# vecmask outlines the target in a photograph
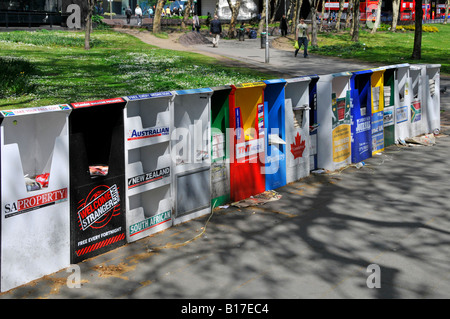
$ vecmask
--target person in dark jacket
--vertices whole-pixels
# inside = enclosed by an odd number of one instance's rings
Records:
[[[219,20],[217,15],[215,15],[213,20],[211,21],[210,26],[210,34],[214,35],[213,36],[213,47],[218,47],[221,31],[222,33],[222,28],[220,20]]]
[[[281,35],[284,36],[288,35],[287,34],[287,28],[288,28],[287,24],[287,20],[285,15],[283,13],[282,19],[281,17],[280,25],[279,27],[281,31]]]
[[[130,7],[131,6],[128,6],[125,12],[126,16],[127,24],[130,24],[130,20],[132,15],[132,11]]]

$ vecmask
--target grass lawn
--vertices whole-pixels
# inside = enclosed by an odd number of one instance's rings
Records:
[[[328,55],[337,57],[358,59],[370,62],[376,62],[387,65],[391,64],[410,63],[441,64],[441,74],[450,76],[450,25],[436,24],[426,26],[435,26],[440,32],[422,32],[422,59],[418,61],[410,58],[412,53],[414,37],[414,31],[398,31],[394,33],[387,31],[379,31],[373,34],[366,30],[361,30],[358,43],[352,42],[348,32],[336,33],[319,33],[318,38],[319,49],[311,49],[311,52],[323,55]]]
[[[193,53],[166,50],[151,46],[130,35],[107,30],[96,30],[92,35],[92,49],[88,51],[84,50],[84,33],[71,31],[53,31],[42,30],[32,32],[26,31],[0,32],[0,109],[32,107],[117,97],[121,96],[170,90],[210,87],[235,83],[259,81],[270,77],[252,70],[234,69],[219,65],[216,59]],[[393,33],[379,30],[375,35],[361,29],[359,43],[351,42],[348,32],[334,33],[318,33],[319,47],[311,50],[317,54],[375,62],[385,65],[403,63],[434,63],[441,64],[441,74],[450,76],[450,25],[435,24],[440,32],[423,32],[422,45],[422,60],[418,61],[410,60],[415,32],[409,31]]]
[[[150,93],[171,90],[199,88],[256,81],[268,78],[267,74],[258,73],[254,71],[229,68],[219,65],[216,59],[193,53],[166,50],[151,46],[130,35],[109,31],[95,31],[92,35],[92,50],[84,50],[84,32],[39,30],[32,32],[26,31],[0,32],[0,105],[0,109],[33,107],[109,98],[144,93]]]

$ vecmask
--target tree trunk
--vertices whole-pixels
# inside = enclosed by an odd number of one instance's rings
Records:
[[[321,11],[321,18],[320,22],[319,31],[322,31],[323,27],[324,16],[325,12],[325,0],[322,0],[321,3],[322,6]]]
[[[296,31],[296,29],[299,22],[300,16],[300,11],[302,6],[303,0],[295,0],[294,10],[293,23],[293,28],[295,33]]]
[[[311,44],[313,47],[317,47],[318,46],[317,33],[317,19],[316,14],[317,16],[317,11],[319,0],[310,0],[311,10],[311,18],[312,22],[311,29]]]
[[[94,0],[88,0],[88,10],[86,18],[85,29],[85,40],[84,49],[86,50],[90,50],[90,36],[92,29],[92,17],[94,5]]]
[[[391,26],[391,32],[396,32],[396,30],[399,14],[400,0],[393,0],[393,16]]]
[[[185,8],[184,10],[183,17],[181,25],[182,30],[185,30],[187,27],[188,22],[187,24],[189,18],[192,5],[193,0],[188,0],[185,4]]]
[[[349,0],[349,3],[347,9],[347,14],[345,26],[346,29],[350,27],[350,23],[352,15],[353,1],[354,0]]]
[[[449,10],[450,4],[450,0],[447,0],[446,3],[445,11],[445,15],[444,24],[447,24],[448,20]]]
[[[155,11],[153,21],[153,33],[160,33],[161,31],[161,16],[165,0],[158,0]]]
[[[293,29],[292,25],[293,25],[291,17],[292,17],[292,11],[294,7],[295,1],[296,0],[289,0],[289,7],[287,11],[286,17],[287,19],[288,29],[288,33],[291,32],[293,32],[292,27]]]
[[[218,17],[219,4],[219,0],[216,0],[215,10],[214,13],[213,18],[216,14]]]
[[[413,50],[411,58],[415,60],[420,60],[421,58],[421,51],[422,29],[422,23],[423,15],[422,4],[422,0],[416,0],[415,5],[415,30],[414,43]]]
[[[352,26],[352,36],[351,40],[355,42],[358,42],[359,40],[359,29],[360,11],[359,13],[360,0],[355,0],[353,6],[353,12],[352,17],[353,15]]]
[[[261,18],[259,22],[258,29],[258,34],[261,34],[263,31],[266,18],[266,5],[263,5],[263,10],[261,14]]]
[[[228,37],[231,38],[235,38],[236,36],[236,29],[235,27],[237,22],[237,18],[239,13],[239,11],[241,4],[241,0],[236,0],[235,4],[233,5],[232,6],[231,0],[227,0],[229,6],[231,11],[231,16],[228,33]]]
[[[345,0],[340,0],[339,3],[339,9],[337,17],[336,26],[336,30],[339,31],[340,29],[340,23],[342,14],[344,7]]]
[[[376,11],[376,17],[375,22],[372,29],[371,34],[376,33],[376,31],[380,23],[381,16],[382,0],[379,0],[378,3],[378,5]]]
[[[269,23],[273,24],[275,20],[276,14],[276,13],[278,10],[281,4],[281,1],[279,0],[275,0],[272,12],[271,13],[271,18],[269,22]]]

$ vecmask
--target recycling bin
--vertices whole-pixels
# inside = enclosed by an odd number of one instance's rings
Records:
[[[170,137],[172,131],[170,123],[173,106],[173,94],[169,92],[151,93],[123,97],[127,102],[124,112],[125,134],[125,177],[127,182],[126,193],[126,227],[127,241],[132,242],[171,227],[173,223],[172,212],[172,165]]]
[[[0,111],[1,161],[1,201],[2,213],[0,226],[1,240],[1,256],[0,279],[1,293],[62,269],[70,265],[69,187],[69,153],[68,120],[71,108],[66,104],[42,107]]]
[[[395,97],[395,141],[403,141],[410,136],[410,94],[411,92],[410,85],[411,87],[409,71],[410,72],[410,64],[403,64],[401,65],[396,65],[397,69],[395,77],[395,84],[396,88]]]
[[[351,139],[350,84],[351,72],[342,72],[333,74],[321,75],[317,83],[317,116],[319,125],[317,134],[318,140],[317,151],[318,149],[318,167],[331,171],[334,171],[351,164]]]
[[[286,185],[286,156],[287,152],[285,124],[285,92],[286,80],[282,79],[274,79],[272,80],[265,80],[266,87],[264,91],[264,106],[266,135],[265,144],[265,182],[266,190],[272,190]]]
[[[213,93],[211,97],[211,204],[213,208],[226,204],[230,201],[230,179],[229,146],[230,142],[227,134],[230,126],[229,115],[229,96],[232,90],[231,86],[220,86],[218,87],[212,87]]]
[[[385,69],[374,69],[371,78],[371,100],[372,116],[371,120],[372,134],[372,155],[380,153],[384,151],[384,75]]]
[[[371,121],[372,117],[371,100],[371,81],[372,71],[370,70],[354,71],[350,81],[351,85],[351,96],[352,100],[351,115],[351,158],[352,163],[358,163],[372,157],[372,134]]]
[[[267,85],[263,82],[253,82],[234,85],[231,85],[232,89],[229,102],[230,122],[230,199],[233,201],[238,201],[263,192],[265,191],[265,176],[264,172],[265,166],[265,153],[264,148],[265,144],[264,111],[264,90]]]
[[[237,28],[238,37],[239,41],[244,41],[245,39],[245,29],[243,28],[239,28],[238,30]]]
[[[266,42],[267,36],[266,32],[261,32],[261,49],[266,48]]]
[[[109,99],[74,103],[70,104],[73,109],[69,118],[70,174],[70,212],[71,248],[71,263],[77,263],[81,261],[101,254],[126,244],[126,205],[124,135],[124,109],[126,102],[123,98]]]
[[[311,149],[310,144],[310,92],[309,87],[311,82],[311,78],[307,76],[286,79],[285,96],[285,121],[286,143],[288,150],[286,153],[286,183],[290,183],[296,181],[309,175],[311,158],[310,153]]]
[[[310,80],[309,85],[309,105],[310,109],[309,114],[309,119],[310,141],[310,171],[317,169],[317,129],[319,125],[317,118],[317,83],[319,79],[319,75],[309,75]]]
[[[395,65],[382,67],[385,69],[384,76],[383,88],[384,98],[383,121],[384,131],[384,146],[386,147],[395,144],[395,122],[394,118],[395,114],[396,88],[395,79],[396,69]]]
[[[410,137],[418,136],[425,133],[424,124],[424,118],[424,99],[423,84],[426,79],[425,74],[425,69],[423,65],[410,65],[410,88],[411,92],[410,103]]]
[[[424,85],[424,97],[426,100],[426,118],[427,120],[425,133],[438,133],[440,130],[440,72],[441,64],[427,64],[426,67],[426,79]]]
[[[174,91],[174,103],[171,124],[174,130],[171,137],[171,151],[173,162],[173,178],[172,185],[174,201],[174,225],[184,222],[211,212],[211,163],[210,156],[211,152],[210,113],[212,89],[208,88],[202,88],[200,89],[191,89]]]

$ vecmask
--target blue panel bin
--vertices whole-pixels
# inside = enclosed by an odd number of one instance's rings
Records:
[[[287,82],[283,79],[278,79],[274,80],[265,80],[266,88],[264,92],[264,105],[266,117],[265,116],[265,126],[267,129],[265,145],[267,150],[266,154],[265,177],[266,190],[271,190],[286,185],[286,143],[285,120],[285,86]],[[258,125],[263,125],[264,123],[258,123]]]
[[[358,163],[372,156],[372,141],[371,120],[372,116],[371,107],[371,76],[373,72],[371,70],[355,71],[350,79],[352,103],[351,112],[351,153],[352,163]]]

